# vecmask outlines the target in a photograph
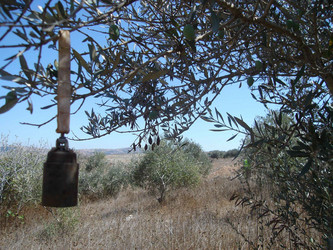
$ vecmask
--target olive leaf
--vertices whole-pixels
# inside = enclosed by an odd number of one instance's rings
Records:
[[[17,96],[16,91],[13,90],[13,91],[8,92],[5,98],[6,100],[5,104],[1,107],[0,108],[0,114],[4,113],[8,111],[12,108],[17,104],[18,100]]]

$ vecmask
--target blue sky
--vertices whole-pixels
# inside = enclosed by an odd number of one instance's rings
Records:
[[[47,99],[35,96],[32,100],[34,106],[34,110],[33,114],[26,110],[28,104],[24,103],[20,103],[6,113],[0,115],[0,134],[9,136],[9,142],[18,142],[31,145],[37,145],[41,143],[53,146],[56,139],[60,136],[55,131],[57,125],[55,120],[39,128],[34,126],[20,124],[23,122],[41,124],[57,114],[56,107],[45,110],[39,108],[48,104]],[[240,88],[236,85],[232,86],[227,86],[212,106],[217,108],[223,116],[226,116],[226,112],[238,117],[242,116],[245,122],[252,126],[255,116],[266,114],[263,106],[252,99],[248,86],[244,85]],[[185,132],[184,137],[191,139],[202,146],[205,151],[218,150],[227,150],[239,147],[242,136],[238,136],[232,141],[226,142],[234,133],[229,131],[225,132],[213,132],[209,130],[214,128],[213,124],[198,120],[189,131]],[[122,134],[114,133],[99,139],[84,141],[69,141],[70,147],[75,149],[96,148],[106,148],[111,149],[129,147],[136,138],[134,134]],[[72,138],[73,132],[80,137],[87,137],[80,129],[81,126],[87,124],[87,119],[83,110],[91,110],[92,107],[96,108],[95,104],[98,100],[92,97],[77,114],[71,116],[71,133],[67,136]],[[7,90],[0,88],[0,96],[6,95]],[[2,98],[0,105],[3,105],[4,101]],[[71,111],[75,110],[74,106]]]
[[[27,106],[26,102],[17,105],[8,112],[0,115],[0,134],[9,137],[9,142],[19,142],[23,144],[36,145],[42,143],[52,147],[59,136],[55,131],[57,125],[55,120],[39,128],[35,126],[25,125],[20,124],[23,122],[28,123],[41,124],[57,114],[56,107],[44,111],[39,108],[50,104],[49,99],[35,96],[31,99],[34,109],[33,114],[26,110]],[[259,115],[261,116],[265,114],[265,110],[263,106],[252,99],[248,88],[245,81],[240,89],[238,85],[225,87],[219,97],[213,104],[212,109],[217,108],[224,117],[226,112],[238,117],[242,116],[245,122],[252,126],[255,117]],[[213,124],[198,120],[188,132],[184,133],[184,137],[191,139],[202,146],[205,151],[216,150],[227,150],[239,147],[242,136],[238,136],[233,141],[226,142],[234,133],[229,131],[225,132],[212,132],[209,130],[214,128]],[[115,133],[102,138],[86,141],[69,141],[70,147],[75,149],[96,148],[106,148],[111,149],[128,147],[132,144],[136,137],[132,134],[121,134]],[[87,119],[84,111],[99,108],[95,106],[99,99],[91,98],[85,104],[79,112],[71,117],[71,132],[67,137],[73,137],[73,133],[82,138],[87,136],[81,132],[80,127],[87,124]],[[52,63],[58,56],[55,51],[44,51],[43,60],[45,67],[48,63]],[[1,67],[3,64],[3,60],[12,55],[18,52],[18,48],[13,50],[1,51],[0,56]],[[37,51],[29,52],[25,57],[31,69],[35,60]],[[79,45],[82,39],[71,35],[72,46],[76,45],[75,49],[80,51]],[[1,87],[11,83],[0,80],[0,96],[5,96],[9,91]],[[18,67],[14,64],[5,70],[13,73]],[[0,98],[0,107],[4,104],[5,100]],[[15,36],[8,36],[8,39],[19,39]],[[77,106],[72,106],[71,110],[74,111]],[[0,35],[4,30],[4,28],[0,28]]]

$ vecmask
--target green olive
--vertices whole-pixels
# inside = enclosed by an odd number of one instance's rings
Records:
[[[116,42],[118,40],[120,33],[119,27],[117,25],[113,24],[111,25],[110,26],[109,31],[109,35],[112,40]]]
[[[247,83],[250,88],[253,84],[254,82],[254,81],[253,77],[249,77],[247,80]]]

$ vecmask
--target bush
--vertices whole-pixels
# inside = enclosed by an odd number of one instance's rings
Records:
[[[149,151],[144,155],[143,159],[136,164],[132,173],[132,178],[133,184],[146,188],[155,194],[156,191],[159,195],[158,201],[161,202],[165,200],[165,195],[168,190],[195,185],[199,183],[200,176],[207,173],[210,167],[210,163],[207,156],[205,158],[203,153],[198,145],[188,142],[181,147],[175,145],[170,142],[162,140],[161,144],[153,150]]]
[[[210,157],[214,159],[225,158],[233,158],[237,156],[239,151],[240,150],[235,149],[231,149],[233,150],[223,151],[215,150],[208,153],[209,157]]]
[[[42,181],[43,165],[46,160],[48,150],[43,147],[23,146],[19,143],[8,145],[8,137],[2,136],[0,144],[0,213],[6,217],[11,218],[21,218],[19,214],[22,207],[26,205],[40,203],[42,192]],[[125,165],[119,163],[115,165],[111,165],[107,160],[105,154],[100,152],[96,152],[90,156],[81,155],[78,151],[78,161],[80,165],[79,182],[79,193],[82,195],[88,195],[95,198],[107,196],[116,196],[124,186],[128,185],[128,171]]]
[[[18,214],[21,208],[25,205],[40,202],[42,183],[42,174],[43,164],[46,158],[46,151],[44,148],[31,146],[23,146],[18,143],[10,145],[8,143],[8,137],[1,136],[0,155],[0,210],[4,212],[12,210],[16,210],[16,214]]]
[[[213,150],[215,151],[210,151],[208,154],[209,157],[213,159],[218,159],[223,157],[224,153],[223,151]]]
[[[328,246],[328,242],[333,242],[333,170],[333,114],[332,91],[326,88],[318,78],[306,76],[304,72],[306,67],[302,66],[293,80],[285,77],[276,77],[270,78],[254,87],[253,98],[264,105],[269,114],[266,118],[256,119],[252,127],[245,123],[243,119],[228,114],[228,123],[225,122],[221,114],[216,110],[216,119],[210,110],[209,115],[204,117],[208,122],[214,122],[219,131],[231,130],[237,133],[228,140],[231,140],[240,133],[248,135],[241,148],[243,152],[243,156],[247,161],[243,168],[243,173],[237,177],[244,177],[248,193],[239,196],[235,204],[251,207],[251,211],[258,211],[258,221],[265,217],[271,220],[265,224],[272,230],[272,242],[286,233],[293,245],[280,247],[288,248],[317,249],[324,246],[331,249],[332,245]],[[322,236],[322,241],[314,240],[314,235]],[[272,112],[271,107],[279,109]],[[266,198],[263,193],[267,194]]]
[[[231,149],[233,150],[229,150],[224,153],[223,158],[233,158],[237,156],[239,152],[239,150],[235,149]]]
[[[286,114],[273,111],[259,122],[254,130],[256,134],[255,140],[260,142],[260,147],[249,147],[244,150],[244,156],[249,161],[248,168],[243,167],[243,176],[249,179],[249,169],[251,169],[251,178],[261,190],[270,190],[271,197],[276,205],[267,207],[257,200],[260,194],[252,193],[243,199],[247,202],[251,199],[253,207],[261,207],[261,213],[274,213],[274,219],[280,227],[291,232],[290,236],[295,243],[295,246],[302,245],[312,248],[318,248],[320,243],[314,242],[309,229],[314,228],[321,234],[323,239],[333,238],[333,215],[332,193],[333,187],[332,180],[333,176],[332,165],[332,152],[333,132],[331,127],[333,119],[333,109],[330,105],[321,110],[306,110],[309,115],[303,113],[304,117],[309,119],[307,125],[299,123]],[[272,231],[277,234],[277,225]],[[295,131],[292,135],[289,131]]]
[[[104,177],[101,178],[101,182],[103,189],[103,193],[106,195],[116,196],[120,192],[122,188],[126,187],[128,184],[129,173],[126,170],[127,166],[125,164],[121,163],[117,163],[109,168]]]
[[[88,158],[85,165],[85,169],[87,172],[91,172],[93,170],[105,168],[107,164],[106,156],[105,153],[101,152],[94,152],[92,156],[88,157]]]
[[[39,231],[37,235],[40,240],[44,241],[48,241],[58,237],[70,236],[77,230],[79,223],[80,218],[79,209],[75,207],[70,207],[66,208],[48,208],[47,210],[52,214],[53,218],[50,222],[45,223],[43,228]]]
[[[107,161],[105,154],[100,152],[95,152],[90,156],[86,157],[86,159],[82,159],[80,165],[82,164],[79,181],[79,191],[81,195],[86,195],[92,198],[97,198],[107,196],[115,196],[121,191],[122,187],[127,185],[128,181],[128,173],[125,166],[120,163],[113,165]]]
[[[189,155],[193,157],[197,163],[198,164],[200,165],[200,174],[205,175],[207,175],[212,167],[211,162],[207,154],[207,153],[204,152],[199,144],[193,142],[188,140],[185,140],[185,141],[181,146],[184,153]]]

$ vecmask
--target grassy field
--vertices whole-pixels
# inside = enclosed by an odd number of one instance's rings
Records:
[[[138,153],[133,154],[129,153],[130,154],[116,154],[106,155],[107,160],[113,164],[117,163],[118,162],[128,163],[133,159],[139,158],[142,157],[142,154]]]
[[[170,193],[164,204],[159,204],[154,196],[141,189],[135,189],[129,188],[121,193],[115,198],[91,201],[81,201],[79,206],[75,208],[59,209],[47,209],[41,206],[28,208],[22,211],[25,220],[2,220],[0,235],[0,249],[241,249],[258,248],[263,243],[263,239],[270,239],[269,232],[260,229],[260,225],[248,211],[234,205],[230,198],[235,191],[242,191],[241,186],[237,180],[232,180],[238,166],[229,159],[220,159],[213,162],[213,169],[207,178],[203,179],[200,185],[191,189],[181,189]],[[110,161],[129,161],[129,156],[108,156]],[[245,239],[251,239],[250,243]]]

